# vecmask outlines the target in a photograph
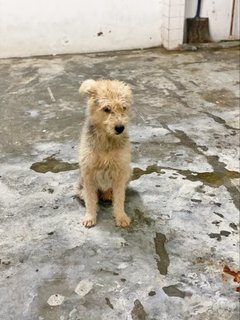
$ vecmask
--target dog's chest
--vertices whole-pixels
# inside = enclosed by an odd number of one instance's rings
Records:
[[[117,170],[118,167],[121,166],[122,161],[124,160],[123,158],[123,154],[122,154],[118,152],[100,152],[95,155],[94,160],[95,166],[97,170],[102,170],[106,171]]]
[[[121,169],[121,162],[118,155],[117,157],[113,152],[109,153],[100,153],[95,156],[94,166],[95,168],[95,178],[98,185],[100,189],[105,190],[106,190],[112,187],[112,182],[114,178],[114,176],[118,175]]]

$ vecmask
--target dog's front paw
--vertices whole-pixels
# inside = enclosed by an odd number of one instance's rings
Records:
[[[123,214],[116,216],[116,226],[123,227],[128,227],[130,225],[131,221],[131,220],[124,212]]]
[[[90,228],[96,225],[96,217],[91,216],[89,215],[85,215],[85,217],[83,219],[82,223],[86,228]]]

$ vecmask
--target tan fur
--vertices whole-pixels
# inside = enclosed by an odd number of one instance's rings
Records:
[[[129,108],[131,104],[132,96],[130,87],[122,82],[115,80],[100,80],[96,81],[92,80],[87,80],[82,83],[79,90],[80,94],[87,95],[87,99],[88,103],[86,119],[83,129],[80,141],[79,159],[80,171],[80,183],[79,194],[80,198],[84,200],[86,207],[86,213],[83,222],[84,227],[93,227],[96,223],[96,216],[98,198],[108,200],[112,198],[113,202],[113,214],[116,220],[116,226],[127,227],[130,223],[130,219],[124,211],[125,189],[131,175],[130,160],[131,162],[130,145],[127,130]],[[116,135],[116,129],[120,126],[126,127],[122,133]]]

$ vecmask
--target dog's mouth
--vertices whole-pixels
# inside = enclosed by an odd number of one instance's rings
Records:
[[[114,130],[116,135],[120,135],[124,130],[126,128],[122,125],[118,125],[120,126],[115,126]]]

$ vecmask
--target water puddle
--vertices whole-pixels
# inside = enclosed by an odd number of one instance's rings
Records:
[[[184,292],[178,289],[176,285],[169,285],[171,286],[164,287],[162,288],[165,293],[166,294],[171,297],[176,297],[185,298],[186,294],[187,296],[186,292]]]
[[[161,275],[166,275],[168,271],[168,269],[170,262],[168,254],[165,248],[166,237],[164,234],[160,233],[156,233],[156,237],[154,238],[155,248],[156,254],[159,256],[160,260],[157,260],[157,266],[159,271]]]
[[[224,185],[225,181],[229,180],[230,179],[240,178],[240,173],[236,171],[229,171],[225,169],[224,171],[220,172],[221,171],[207,172],[202,172],[198,173],[196,172],[192,172],[188,170],[178,170],[179,173],[185,176],[188,180],[193,181],[200,181],[204,184],[214,187],[218,187],[222,185]]]
[[[147,315],[141,302],[137,299],[134,302],[134,306],[131,312],[131,316],[133,320],[145,320],[147,319]]]
[[[39,173],[43,173],[50,172],[57,173],[66,171],[75,170],[79,168],[79,167],[78,163],[71,163],[65,162],[61,160],[54,158],[54,156],[52,156],[45,158],[43,161],[34,163],[30,168],[31,169]]]
[[[154,173],[162,174],[166,173],[162,170],[174,170],[178,173],[184,176],[189,180],[195,182],[195,181],[199,181],[206,185],[208,185],[214,187],[218,187],[224,184],[226,180],[240,178],[240,173],[236,171],[230,171],[224,168],[225,169],[221,171],[205,172],[196,172],[188,170],[175,169],[170,167],[162,167],[155,165],[151,165],[146,168],[146,170],[141,169],[137,167],[133,169],[133,171],[132,180],[136,180],[138,179],[143,175]]]
[[[208,102],[217,104],[220,107],[232,107],[236,102],[236,97],[232,91],[224,88],[219,89],[209,90],[204,91],[201,95],[204,99],[204,100]]]
[[[140,178],[143,175],[147,174],[156,173],[160,174],[160,173],[164,174],[163,173],[162,171],[161,173],[162,168],[156,165],[151,165],[147,167],[146,170],[141,169],[137,167],[133,168],[132,180],[136,180]]]

